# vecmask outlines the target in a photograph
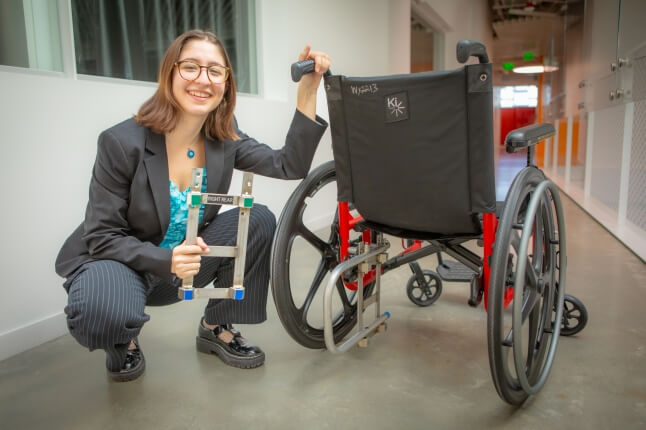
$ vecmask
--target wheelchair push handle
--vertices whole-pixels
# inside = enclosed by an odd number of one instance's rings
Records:
[[[460,63],[464,63],[468,60],[470,56],[474,56],[478,58],[480,63],[489,63],[489,59],[486,50],[485,46],[481,42],[470,40],[462,40],[457,43],[456,49],[456,55],[457,59]]]
[[[303,75],[314,71],[314,67],[315,63],[313,60],[303,60],[305,61],[296,62],[291,65],[291,77],[294,82],[299,82]]]
[[[305,60],[303,61],[296,62],[291,65],[291,77],[294,82],[299,82],[303,75],[309,73],[314,72],[315,64],[314,60]],[[332,74],[329,70],[325,72],[324,76],[328,76]]]

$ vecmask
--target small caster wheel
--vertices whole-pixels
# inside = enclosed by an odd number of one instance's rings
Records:
[[[561,324],[561,329],[560,334],[564,336],[570,336],[579,333],[586,326],[588,318],[588,313],[586,308],[582,301],[572,295],[566,294],[564,296],[563,313]]]
[[[410,277],[407,284],[407,294],[409,299],[415,304],[423,307],[428,306],[435,302],[440,296],[442,289],[442,281],[438,274],[431,270],[422,270],[424,280],[418,279],[415,274]]]
[[[470,296],[468,300],[469,306],[473,307],[477,307],[481,303],[483,296],[484,290],[482,286],[482,282],[483,276],[474,275],[470,282]]]

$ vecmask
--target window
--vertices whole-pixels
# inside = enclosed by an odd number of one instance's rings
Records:
[[[537,107],[538,88],[534,85],[526,85],[524,86],[506,86],[500,88],[500,108],[521,107]]]
[[[72,0],[72,10],[77,73],[156,82],[159,64],[168,45],[180,34],[189,29],[198,28],[213,31],[223,42],[231,59],[239,92],[258,93],[255,33],[255,2],[251,0],[140,0],[136,1],[114,0]]]
[[[59,30],[57,2],[46,0],[1,0],[0,5],[0,64],[10,66],[63,72],[60,32]]]

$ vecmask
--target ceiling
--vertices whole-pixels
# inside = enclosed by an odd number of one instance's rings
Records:
[[[519,65],[531,65],[522,55],[529,52],[535,54],[531,66],[540,62],[561,63],[565,47],[565,32],[574,26],[583,23],[585,0],[537,0],[531,1],[509,0],[488,0],[489,10],[488,16],[493,36],[493,46],[487,46],[487,50],[494,64],[494,84],[497,80],[501,84],[519,84],[537,80],[537,75],[521,75],[503,70],[503,64],[509,62]],[[412,0],[411,29],[430,32],[450,28],[424,1]]]
[[[489,0],[489,4],[492,11],[492,22],[513,20],[520,17],[543,18],[556,18],[565,14],[569,11],[577,4],[583,5],[584,0],[539,0],[529,1],[507,0]]]
[[[503,71],[503,65],[506,61],[517,65],[535,64],[549,60],[557,63],[563,60],[565,30],[582,22],[585,0],[539,0],[522,2],[517,0],[489,0],[491,25],[494,37],[493,46],[491,50],[494,63],[495,72],[494,76],[496,81],[525,81],[535,79],[535,76],[520,75]],[[523,54],[533,52],[534,58],[528,61],[523,58]]]
[[[565,29],[582,21],[584,0],[538,0],[523,2],[516,0],[489,0],[491,23],[494,36],[494,45],[492,51],[497,63],[507,61],[522,60],[523,53],[530,51],[534,53],[536,57],[560,56],[563,51],[563,35]]]

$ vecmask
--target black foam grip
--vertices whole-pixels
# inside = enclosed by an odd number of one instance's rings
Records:
[[[305,61],[296,62],[291,65],[291,77],[294,82],[299,82],[302,76],[307,73],[310,73],[314,71],[315,64],[314,60],[303,60]]]

